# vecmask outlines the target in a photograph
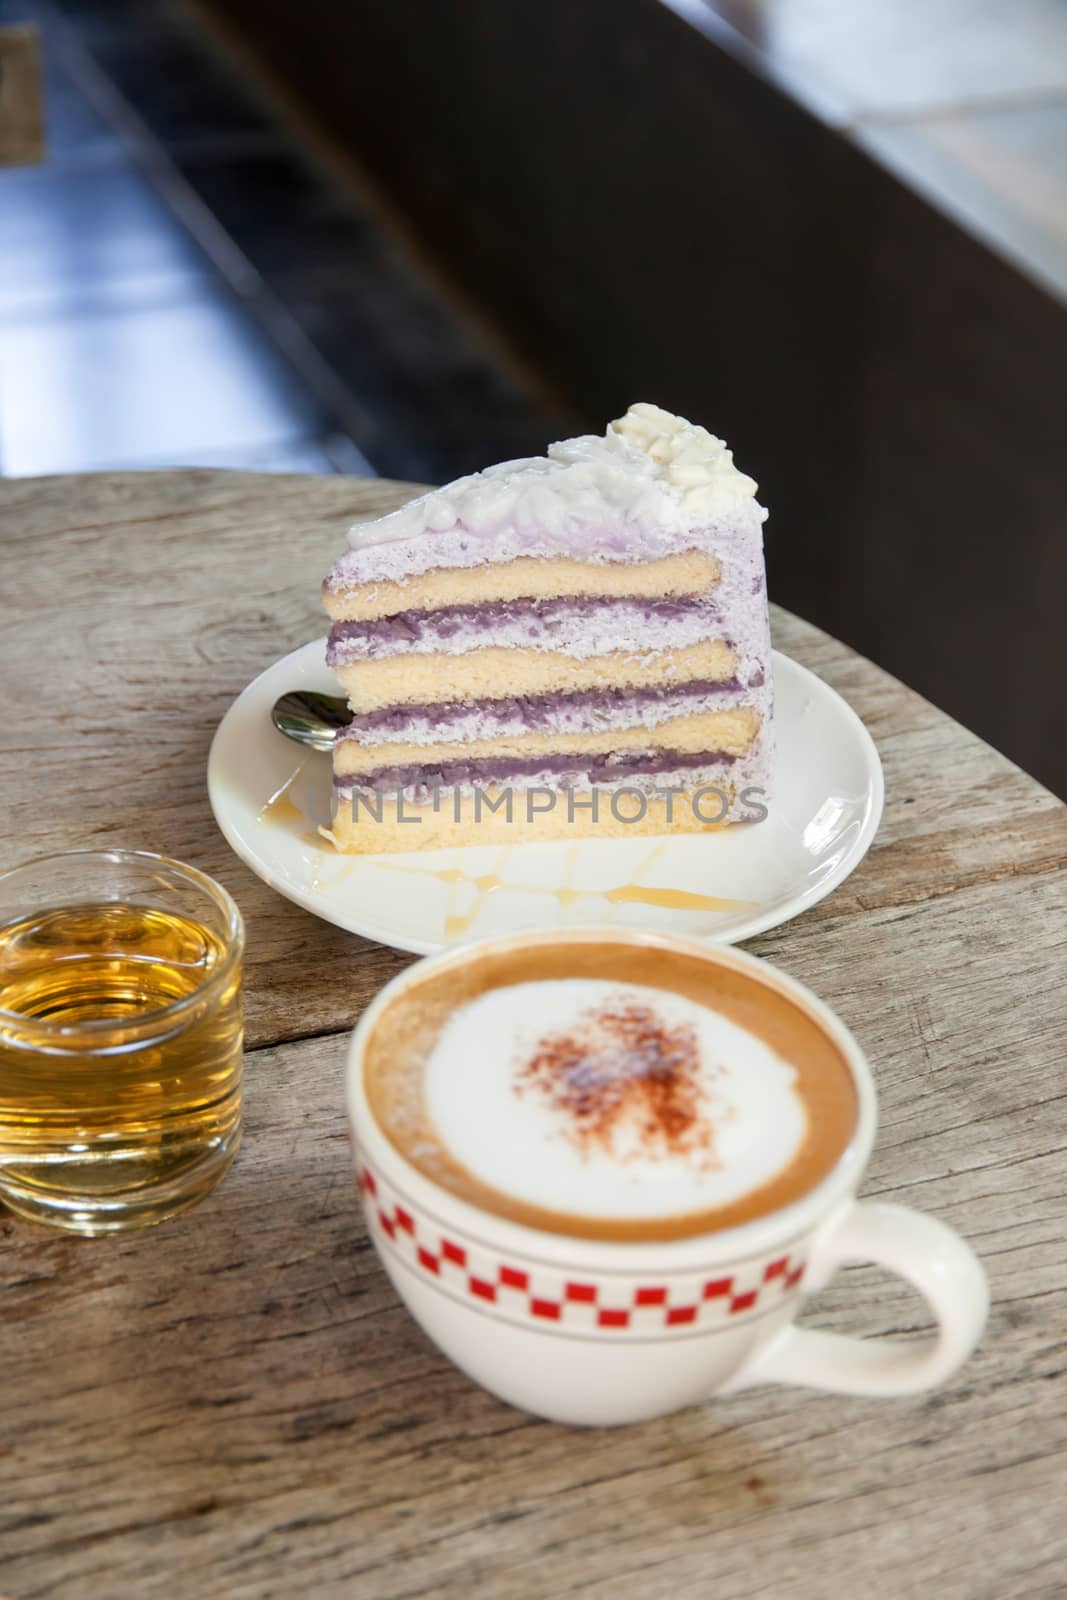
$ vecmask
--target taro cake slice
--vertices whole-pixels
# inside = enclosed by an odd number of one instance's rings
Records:
[[[341,851],[394,851],[448,845],[692,831],[759,817],[769,798],[772,747],[770,649],[762,537],[765,513],[722,440],[659,407],[638,403],[600,435],[550,445],[546,457],[503,463],[417,498],[394,513],[356,526],[323,586],[330,627],[328,657],[354,713],[334,747],[334,842]]]

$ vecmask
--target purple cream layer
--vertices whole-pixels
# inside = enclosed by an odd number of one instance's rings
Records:
[[[485,647],[521,648],[561,652],[579,659],[624,650],[640,652],[682,648],[721,634],[721,612],[717,599],[699,596],[664,600],[564,597],[548,600],[520,600],[447,607],[431,612],[410,611],[377,620],[337,622],[330,629],[327,660],[331,667],[400,654],[441,652],[454,655]]]
[[[730,791],[749,805],[755,800],[767,801],[772,789],[772,748],[761,738],[746,755],[736,758],[712,752],[698,754],[658,751],[646,753],[642,765],[635,764],[635,753],[627,752],[626,762],[610,758],[586,759],[585,766],[566,765],[563,756],[542,758],[540,762],[484,763],[493,770],[482,772],[483,763],[457,763],[383,769],[373,773],[334,779],[336,805],[402,800],[417,805],[449,803],[448,797],[509,788],[518,794],[533,790],[548,790],[564,794],[572,792],[638,790],[650,797],[669,791],[690,793],[710,787]],[[515,773],[510,768],[521,765],[537,769]]]
[[[597,688],[578,692],[440,704],[406,704],[359,715],[336,735],[335,746],[351,741],[364,746],[394,743],[424,744],[515,737],[528,733],[584,733],[637,726],[652,727],[676,717],[727,709],[752,702],[764,683],[763,673],[754,670],[746,685],[736,678],[723,682],[696,680],[684,684],[638,688]]]
[[[569,781],[582,785],[624,783],[632,774],[659,777],[666,773],[732,766],[737,758],[722,752],[681,752],[658,748],[652,751],[620,751],[592,764],[557,756],[503,757],[412,765],[384,766],[359,775],[335,775],[334,784],[340,792],[356,789],[395,791],[418,785],[448,787],[471,785],[506,784],[517,780],[542,777],[566,787]]]

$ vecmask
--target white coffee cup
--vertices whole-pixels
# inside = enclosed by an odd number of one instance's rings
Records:
[[[503,1400],[539,1416],[574,1424],[607,1425],[642,1420],[752,1385],[781,1382],[858,1395],[906,1396],[941,1385],[966,1361],[982,1333],[989,1305],[985,1275],[969,1245],[940,1222],[907,1208],[855,1198],[875,1138],[876,1106],[872,1074],[859,1045],[835,1015],[807,989],[769,964],[736,949],[619,928],[530,933],[458,947],[410,966],[379,993],[354,1030],[348,1057],[347,1096],[356,1167],[370,1234],[396,1291],[427,1335],[470,1377]],[[464,967],[490,952],[591,941],[664,948],[741,970],[802,1008],[839,1047],[851,1069],[858,1098],[857,1125],[845,1153],[818,1185],[789,1205],[738,1226],[665,1242],[626,1243],[565,1236],[528,1227],[482,1210],[432,1182],[406,1160],[379,1127],[366,1096],[363,1067],[366,1046],[386,1005],[432,970]],[[794,1326],[805,1296],[822,1288],[844,1262],[876,1262],[906,1279],[927,1300],[938,1331],[921,1340],[859,1339]]]

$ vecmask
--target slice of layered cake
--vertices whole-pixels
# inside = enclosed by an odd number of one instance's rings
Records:
[[[762,546],[763,510],[725,445],[702,428],[643,403],[598,435],[551,445],[546,457],[504,463],[422,496],[382,519],[356,526],[323,587],[331,625],[327,656],[347,695],[354,717],[334,748],[334,842],[343,851],[395,851],[442,845],[691,831],[759,818],[766,810],[771,752],[770,648]]]

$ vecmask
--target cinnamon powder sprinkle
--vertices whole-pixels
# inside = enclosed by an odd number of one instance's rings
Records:
[[[708,1069],[702,1073],[698,1036],[690,1023],[667,1027],[649,1006],[622,1003],[617,1009],[596,1010],[580,1018],[572,1031],[540,1040],[531,1059],[519,1068],[514,1079],[517,1094],[536,1089],[566,1120],[565,1137],[585,1155],[599,1147],[617,1159],[683,1157],[705,1170],[715,1166],[714,1131],[704,1103]]]

